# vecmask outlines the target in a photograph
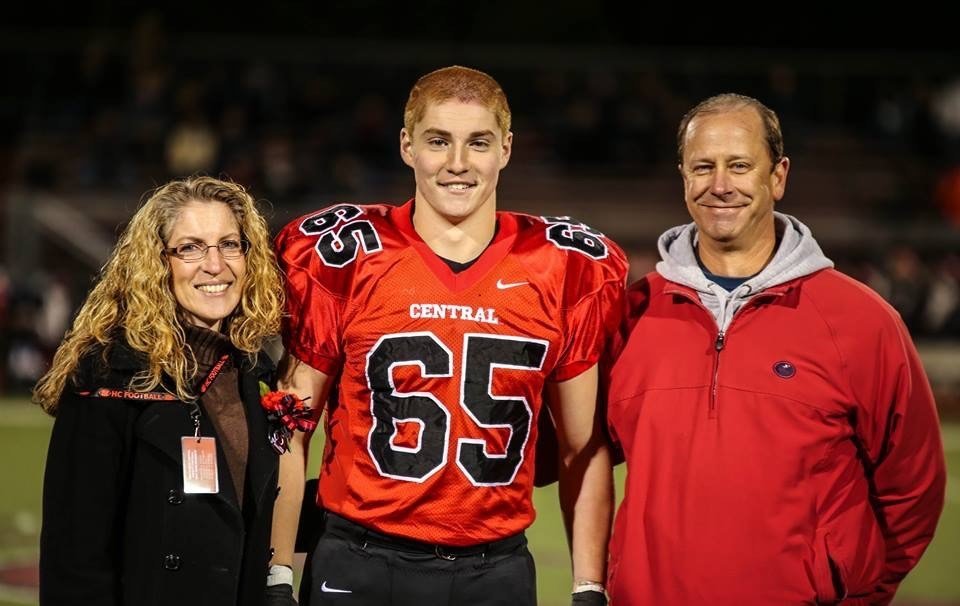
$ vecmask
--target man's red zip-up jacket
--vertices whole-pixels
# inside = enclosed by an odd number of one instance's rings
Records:
[[[943,505],[945,482],[944,458],[936,409],[918,354],[898,314],[869,288],[833,269],[824,269],[758,293],[740,308],[724,334],[693,290],[652,273],[630,288],[630,320],[621,352],[609,375],[608,420],[613,441],[621,448],[627,464],[626,493],[613,527],[608,585],[613,605],[691,605],[886,604],[931,540]]]

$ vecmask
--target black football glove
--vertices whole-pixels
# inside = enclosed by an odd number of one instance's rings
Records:
[[[297,602],[294,598],[292,585],[285,583],[265,587],[265,593],[264,606],[297,606]]]
[[[574,593],[572,595],[571,606],[607,606],[607,599],[604,592],[591,590]]]

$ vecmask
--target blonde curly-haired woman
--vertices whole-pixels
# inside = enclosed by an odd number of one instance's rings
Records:
[[[45,605],[165,605],[250,606],[263,603],[270,552],[270,525],[277,488],[278,455],[268,438],[271,429],[260,403],[260,382],[272,383],[273,362],[261,349],[266,339],[278,331],[284,294],[266,223],[249,194],[237,184],[206,176],[173,181],[155,190],[131,219],[55,356],[51,370],[37,383],[33,398],[55,419],[45,471],[40,566],[40,602]]]

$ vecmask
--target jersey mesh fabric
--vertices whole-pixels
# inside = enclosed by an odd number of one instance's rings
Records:
[[[444,545],[472,545],[513,535],[532,524],[533,447],[544,382],[570,379],[596,363],[605,335],[617,324],[627,265],[623,254],[614,244],[591,231],[589,254],[561,246],[547,237],[548,222],[528,215],[500,212],[496,238],[471,267],[456,274],[419,239],[411,224],[412,201],[404,205],[338,205],[292,221],[277,237],[277,247],[288,285],[288,315],[284,328],[284,344],[294,356],[338,380],[325,423],[327,438],[321,471],[318,501],[324,508],[381,532]],[[566,233],[582,229],[573,222]]]

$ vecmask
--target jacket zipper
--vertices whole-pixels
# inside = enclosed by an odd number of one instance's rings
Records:
[[[718,330],[714,343],[715,351],[712,380],[710,390],[710,400],[708,406],[708,418],[713,419],[717,418],[717,410],[720,355],[726,344],[726,331]],[[740,317],[744,311],[753,306],[759,301],[782,296],[782,292],[776,291],[772,292],[764,291],[744,303],[731,320],[728,329],[732,326],[734,320]],[[685,298],[700,308],[712,318],[712,314],[696,296],[683,289],[665,289],[666,293],[679,295]]]
[[[714,345],[716,353],[714,360],[713,377],[711,387],[711,397],[708,410],[708,418],[717,418],[717,398],[719,371],[720,354],[725,344],[725,332],[721,329],[717,334]]]

